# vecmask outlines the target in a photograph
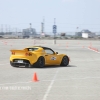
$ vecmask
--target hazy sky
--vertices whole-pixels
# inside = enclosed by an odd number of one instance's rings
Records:
[[[0,29],[3,24],[3,28],[8,27],[10,26],[11,30],[13,28],[24,29],[22,28],[27,28],[29,27],[29,23],[32,23],[32,27],[37,29],[35,30],[38,32],[42,31],[41,30],[41,23],[43,20],[43,15],[45,19],[45,32],[52,32],[52,26],[54,23],[54,18],[56,18],[56,23],[58,28],[57,31],[60,32],[72,32],[77,31],[76,27],[79,27],[79,31],[83,29],[88,29],[91,31],[95,31],[100,32],[100,0],[0,0]]]

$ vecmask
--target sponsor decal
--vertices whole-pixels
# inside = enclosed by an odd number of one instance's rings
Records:
[[[51,60],[56,60],[56,57],[51,57]]]

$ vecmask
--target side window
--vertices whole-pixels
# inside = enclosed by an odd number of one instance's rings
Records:
[[[53,51],[49,49],[45,49],[45,52],[48,54],[54,54],[54,52]]]
[[[28,48],[28,51],[34,51],[38,49],[39,48]]]

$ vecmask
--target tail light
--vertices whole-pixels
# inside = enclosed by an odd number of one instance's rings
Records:
[[[33,54],[29,53],[24,54],[27,56],[33,56],[31,55]]]
[[[28,53],[27,53],[24,55],[28,56]]]
[[[15,52],[12,52],[12,55],[15,55]]]

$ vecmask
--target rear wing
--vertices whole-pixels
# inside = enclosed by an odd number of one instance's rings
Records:
[[[21,56],[19,55],[24,56],[32,56],[32,52],[24,50],[10,50],[13,56],[14,55],[18,55]]]

